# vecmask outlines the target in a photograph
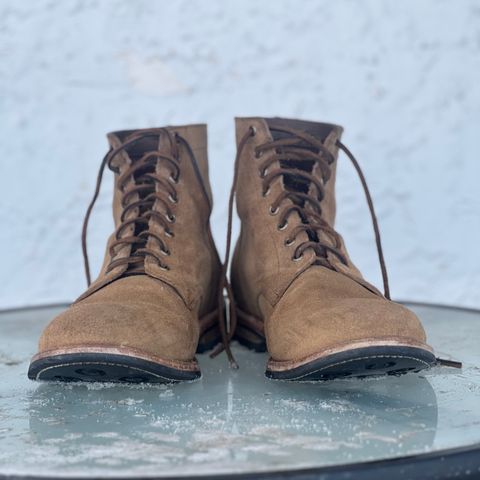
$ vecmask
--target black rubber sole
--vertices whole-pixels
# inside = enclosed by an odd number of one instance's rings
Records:
[[[109,382],[132,383],[172,383],[184,381],[192,381],[202,377],[199,370],[190,371],[177,369],[157,363],[127,355],[104,353],[92,353],[78,353],[55,355],[35,360],[29,366],[28,377],[33,380],[73,382]]]
[[[266,377],[277,380],[302,381],[325,381],[343,378],[364,378],[373,376],[392,375],[401,375],[411,372],[417,372],[432,367],[437,363],[434,354],[425,349],[417,347],[384,345],[359,348],[344,351],[314,360],[308,363],[285,370],[271,370],[267,366]]]

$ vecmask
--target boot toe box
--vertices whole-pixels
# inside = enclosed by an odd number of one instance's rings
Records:
[[[163,294],[159,302],[125,298],[113,301],[104,299],[82,301],[72,306],[52,320],[42,333],[39,343],[39,352],[61,349],[104,346],[109,347],[130,348],[169,359],[187,361],[194,357],[199,335],[198,321],[180,300],[175,298],[173,293]]]
[[[362,343],[371,345],[395,342],[422,346],[426,340],[425,332],[417,316],[405,307],[374,294],[359,286],[361,295],[335,295],[334,291],[329,292],[328,288],[317,288],[313,285],[305,285],[304,288],[298,288],[286,293],[276,306],[266,324],[266,333],[268,349],[272,358],[281,361],[303,358],[320,352]],[[345,277],[346,284],[354,281]]]

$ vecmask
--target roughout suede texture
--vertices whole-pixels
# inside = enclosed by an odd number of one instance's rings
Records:
[[[416,316],[406,308],[388,300],[373,286],[366,282],[348,257],[343,241],[341,249],[348,262],[346,266],[333,254],[328,252],[328,259],[334,270],[313,264],[317,258],[313,250],[306,250],[300,260],[292,261],[293,248],[309,238],[304,231],[299,234],[294,245],[288,247],[285,242],[293,228],[302,221],[296,212],[289,216],[287,228],[278,231],[278,216],[269,212],[271,204],[284,190],[283,177],[277,177],[272,184],[268,196],[263,196],[259,165],[271,155],[275,155],[272,149],[267,151],[259,158],[255,158],[255,147],[273,140],[268,123],[279,122],[285,126],[298,129],[298,121],[256,118],[238,118],[236,122],[237,144],[252,126],[257,132],[246,144],[239,161],[236,201],[241,224],[241,231],[232,260],[231,277],[236,303],[242,311],[263,321],[268,350],[273,360],[287,362],[302,359],[333,348],[362,340],[378,342],[392,340],[414,345],[423,345],[426,340],[424,329]],[[322,217],[333,227],[335,219],[335,173],[338,150],[335,143],[343,131],[339,126],[302,122],[303,126],[327,132],[324,138],[319,138],[335,157],[331,170],[332,175],[325,185],[325,196],[322,202]],[[317,164],[312,171],[321,182],[321,174]],[[284,201],[280,209],[291,203],[289,199]],[[278,161],[271,168],[281,167]],[[309,194],[313,194],[311,185]]]
[[[39,347],[40,352],[71,347],[90,347],[101,346],[134,348],[147,354],[153,354],[168,360],[189,361],[194,359],[200,332],[199,318],[216,310],[220,268],[220,262],[211,235],[209,221],[212,199],[208,176],[207,149],[207,133],[204,124],[180,127],[167,127],[185,139],[192,149],[202,178],[198,178],[186,147],[180,144],[179,162],[180,174],[178,183],[174,185],[179,201],[169,206],[176,218],[171,227],[175,237],[169,238],[154,217],[150,219],[148,229],[164,239],[171,253],[164,259],[170,270],[160,269],[154,258],[147,256],[144,261],[145,274],[125,276],[126,265],[119,266],[107,273],[105,269],[112,259],[109,249],[114,236],[110,237],[106,250],[104,264],[98,277],[71,307],[56,318],[47,327],[40,338]],[[124,149],[114,159],[113,166],[119,168],[120,173],[115,175],[113,208],[115,228],[121,223],[120,218],[123,209],[120,203],[122,195],[118,182],[119,176],[128,169],[132,161]],[[164,161],[156,164],[156,174],[167,180],[172,171]],[[116,248],[115,259],[129,257],[132,249],[129,244]],[[158,150],[168,155],[170,147],[163,134],[159,133]],[[120,145],[123,132],[108,134],[110,146],[114,148]],[[159,252],[159,243],[150,237],[146,247]],[[163,203],[156,199],[153,209],[165,215]],[[133,235],[133,224],[122,232],[122,238]],[[130,210],[125,219],[134,218],[139,213],[137,208]],[[132,176],[125,186],[127,190],[135,185]],[[128,202],[139,200],[136,193]],[[156,183],[157,192],[163,187]]]

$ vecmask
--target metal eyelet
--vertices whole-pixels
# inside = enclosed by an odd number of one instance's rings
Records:
[[[296,262],[300,261],[303,257],[303,252],[301,255],[297,257],[298,256],[293,256],[292,259],[295,263]]]
[[[170,256],[171,254],[172,253],[168,250],[160,249],[161,254],[163,254],[165,256]]]
[[[279,207],[276,207],[275,209],[271,206],[270,205],[269,211],[270,215],[277,215],[279,211]]]
[[[159,268],[162,270],[167,271],[171,270],[169,269],[171,268],[166,265],[159,265]]]
[[[255,126],[250,126],[250,130],[252,134],[252,136],[255,136],[257,132],[257,130]]]
[[[262,192],[262,196],[265,197],[269,195],[271,190],[271,189],[269,186],[266,191]]]
[[[268,169],[264,169],[264,170],[260,172],[260,177],[261,179],[265,178],[268,173]]]
[[[284,245],[288,247],[293,245],[296,241],[296,239],[291,240],[291,239],[287,238],[284,242]]]
[[[170,194],[168,196],[169,201],[173,204],[179,203],[178,202],[178,198],[174,197]]]
[[[173,238],[174,237],[174,233],[172,231],[166,230],[165,231],[165,235],[170,238]]]
[[[264,151],[263,153],[263,151],[259,151],[255,150],[255,158],[258,159],[263,156]]]
[[[286,221],[282,224],[284,225],[277,225],[277,229],[281,231],[286,229],[288,226],[288,222]]]
[[[169,180],[171,183],[178,184],[179,180],[179,177],[176,178],[172,175],[170,175],[169,178]]]
[[[166,214],[165,216],[170,223],[175,223],[176,219],[176,216],[173,214]]]

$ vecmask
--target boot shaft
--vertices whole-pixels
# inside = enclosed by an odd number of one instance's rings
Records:
[[[302,170],[312,175],[323,185],[322,216],[332,227],[334,226],[336,209],[335,198],[335,184],[338,149],[336,143],[341,137],[344,128],[336,125],[292,119],[274,118],[237,118],[236,123],[237,144],[249,128],[255,128],[255,133],[252,142],[240,161],[240,176],[243,172],[252,171],[249,173],[264,175],[269,172],[259,172],[260,166],[272,160],[269,170],[279,169],[283,167],[288,167]],[[281,152],[270,149],[256,154],[254,150],[263,144],[280,140],[290,139],[294,140],[295,136],[284,130],[295,130],[307,134],[325,146],[330,154],[325,156],[329,166],[329,174],[327,178],[323,175],[318,163],[308,159],[300,160],[289,159],[287,153],[282,160]],[[272,187],[275,193],[281,194],[287,190],[298,190],[309,195],[315,196],[315,185],[304,179],[295,180],[291,175],[283,175],[278,177]],[[314,151],[315,149],[307,142],[300,142],[297,148],[301,150]],[[242,200],[246,195],[241,194],[237,200],[237,205],[240,211],[242,207]],[[251,185],[250,194],[258,196],[259,190],[255,190],[255,186]],[[240,191],[244,192],[245,184]],[[251,159],[261,160],[256,162]]]
[[[169,134],[173,136],[172,140],[178,141],[178,136],[182,137],[192,149],[202,182],[206,190],[209,203],[212,204],[212,196],[209,178],[208,155],[207,150],[207,125],[200,124],[186,126],[116,131],[107,134],[108,144],[112,150],[119,148],[130,138],[136,136],[149,135],[121,150],[110,162],[114,172],[124,172],[131,165],[147,154],[157,152],[169,156],[175,153],[176,145],[170,145]],[[114,189],[113,212],[115,225],[118,226],[122,208],[120,204],[122,192],[118,183],[119,175],[114,176]],[[164,162],[157,162],[157,174],[162,175],[172,173]],[[187,152],[178,147],[179,166]]]
[[[110,147],[108,165],[114,173],[113,215],[115,224],[115,231],[109,239],[100,275],[80,299],[87,297],[100,288],[120,277],[144,274],[162,281],[176,289],[189,308],[202,308],[202,304],[213,302],[216,293],[212,287],[218,283],[219,261],[210,230],[209,221],[212,205],[212,196],[208,177],[207,134],[205,125],[188,126],[112,132],[108,136]]]
[[[237,301],[253,314],[262,317],[266,313],[261,311],[275,305],[295,278],[311,267],[322,266],[346,274],[377,294],[376,289],[366,282],[349,258],[342,237],[334,230],[335,214],[335,181],[338,145],[343,129],[337,125],[275,118],[242,118],[236,120],[237,142],[241,150],[238,160],[238,173],[236,195],[237,208],[241,223],[241,231],[232,262],[232,282]]]

